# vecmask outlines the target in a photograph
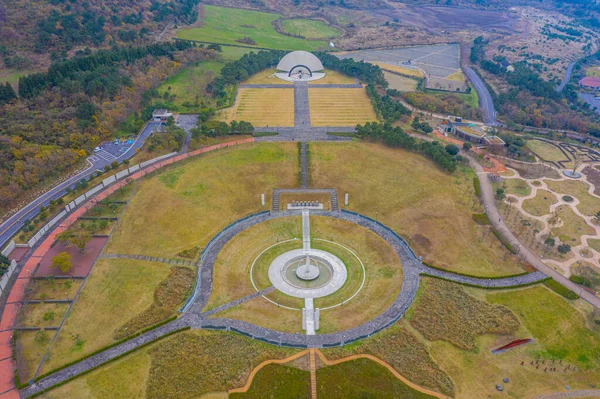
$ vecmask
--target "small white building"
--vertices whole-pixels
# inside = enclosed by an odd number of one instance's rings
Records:
[[[169,117],[173,116],[173,113],[169,113],[168,110],[164,109],[157,109],[153,111],[152,116],[152,120],[157,122],[161,121],[166,122],[169,118]]]

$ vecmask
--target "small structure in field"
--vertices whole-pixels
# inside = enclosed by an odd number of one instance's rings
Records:
[[[169,119],[169,117],[173,116],[173,113],[168,112],[168,110],[164,109],[155,109],[152,114],[152,120],[158,122],[160,121],[165,122]]]

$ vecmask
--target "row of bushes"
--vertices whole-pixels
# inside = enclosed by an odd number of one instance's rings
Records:
[[[464,273],[452,271],[438,267],[426,262],[423,262],[423,264],[433,269],[445,272],[448,272],[456,275],[473,278],[484,279],[502,279],[523,276],[529,274],[529,272],[525,272],[507,275],[502,276],[490,277],[485,277]]]
[[[551,278],[543,283],[549,288],[555,292],[568,299],[573,300],[578,299],[579,297],[576,293],[570,290],[554,280]]]
[[[425,273],[421,273],[420,276],[425,277],[434,278],[458,284],[465,286],[483,289],[492,290],[501,290],[506,289],[521,288],[534,285],[541,283],[546,284],[549,279],[551,282],[551,278],[544,280],[514,285],[515,286],[499,287],[485,287],[473,284],[455,281],[438,276]]]

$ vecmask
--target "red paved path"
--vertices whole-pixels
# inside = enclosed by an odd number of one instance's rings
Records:
[[[39,246],[23,267],[9,295],[8,300],[0,321],[0,399],[8,399],[19,398],[14,379],[14,366],[12,358],[12,332],[20,306],[20,301],[24,300],[26,287],[36,266],[46,254],[50,251],[56,235],[66,230],[78,219],[98,202],[104,199],[120,188],[128,184],[132,180],[137,180],[149,173],[192,156],[198,155],[222,148],[254,142],[253,137],[248,139],[238,140],[204,148],[176,156],[149,166],[128,176],[123,180],[118,182],[95,195],[67,217],[60,225],[55,228]]]

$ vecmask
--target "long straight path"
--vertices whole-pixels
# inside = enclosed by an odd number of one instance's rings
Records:
[[[294,124],[295,128],[310,128],[311,124],[309,102],[308,90],[309,86],[307,82],[294,82]]]
[[[309,212],[309,210],[302,211],[302,217],[303,239],[303,250],[307,251],[311,249],[310,236],[310,221]]]
[[[301,160],[301,188],[304,189],[308,188],[308,163],[307,148],[307,144],[304,140],[301,144],[301,152],[300,156]]]

